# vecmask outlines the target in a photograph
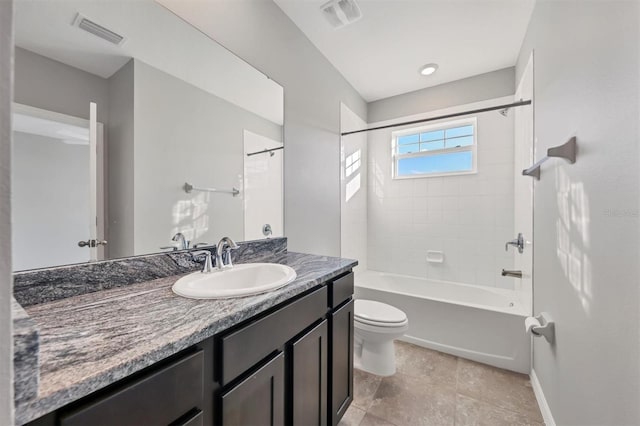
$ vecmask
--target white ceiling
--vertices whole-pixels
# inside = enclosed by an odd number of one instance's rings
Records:
[[[277,4],[363,97],[366,101],[372,101],[512,66],[515,64],[533,8],[535,0],[356,0],[363,14],[362,19],[336,30],[323,18],[320,8],[328,0],[274,0]],[[421,66],[433,62],[439,64],[439,70],[431,76],[422,76],[417,72]]]
[[[278,124],[283,124],[283,88],[198,30],[170,11],[170,4],[164,7],[154,0],[16,0],[15,5],[15,42],[17,46],[107,79],[133,57],[154,67]],[[90,19],[124,36],[126,40],[120,47],[111,44],[72,25],[78,12]],[[172,3],[171,0],[165,0],[161,3]]]

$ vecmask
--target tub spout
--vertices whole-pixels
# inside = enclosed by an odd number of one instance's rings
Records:
[[[507,276],[517,278],[522,278],[522,271],[516,270],[508,270],[502,269],[501,275],[503,276]]]

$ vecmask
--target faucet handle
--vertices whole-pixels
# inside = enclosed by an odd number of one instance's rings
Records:
[[[509,245],[515,246],[517,248],[518,252],[522,254],[524,250],[525,242],[524,238],[522,233],[518,233],[517,238],[513,240],[509,241],[506,242],[505,247],[505,251],[508,251]]]
[[[196,249],[200,247],[210,246],[211,244],[207,242],[201,242],[193,245],[193,248]]]
[[[225,267],[229,268],[233,267],[231,253],[231,251],[238,249],[240,247],[236,244],[232,246],[225,245],[224,250],[222,256],[222,265]]]
[[[190,252],[191,256],[194,260],[199,261],[204,255],[204,261],[203,266],[202,273],[211,273],[213,270],[212,253],[207,250],[200,250],[198,251]]]

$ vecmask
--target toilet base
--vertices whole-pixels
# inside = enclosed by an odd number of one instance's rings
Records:
[[[363,371],[380,376],[390,376],[395,374],[396,370],[394,340],[388,340],[383,342],[373,342],[369,341],[365,342],[355,342],[354,355],[354,367]]]

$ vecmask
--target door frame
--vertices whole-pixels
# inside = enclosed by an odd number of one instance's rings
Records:
[[[527,94],[532,102],[531,106],[516,110],[516,114],[530,114],[531,125],[530,141],[531,145],[526,148],[529,148],[530,164],[534,163],[536,156],[535,123],[535,93],[534,66],[535,60],[534,51],[532,51],[528,59],[517,86],[514,98],[516,100],[521,98],[525,95],[526,89],[526,85],[530,84],[531,93]],[[530,193],[530,235],[524,235],[525,239],[525,256],[530,256],[530,271],[522,271],[527,274],[522,278],[529,279],[529,291],[526,309],[528,315],[532,315],[534,311],[533,301],[534,285],[534,252],[533,248],[534,240],[534,224],[533,211],[535,207],[535,180],[527,176],[523,176],[515,170],[515,180],[525,184],[529,187]],[[518,129],[514,129],[514,143],[520,142],[517,135]],[[516,232],[527,232],[523,229],[515,229]],[[518,163],[517,159],[514,158],[516,166]],[[514,213],[517,210],[514,204]],[[522,280],[521,285],[525,282]]]
[[[88,235],[88,237],[103,240],[106,232],[105,225],[106,221],[105,214],[106,210],[105,183],[104,126],[102,122],[97,122],[97,139],[96,143],[97,157],[97,161],[95,166],[96,172],[96,223],[97,235],[94,236]],[[80,127],[90,128],[90,120],[85,119],[78,117],[14,102],[12,106],[12,114],[16,113],[63,123]],[[97,247],[97,259],[90,259],[90,261],[101,260],[106,259],[105,247],[101,245]],[[91,231],[87,230],[87,235]]]

